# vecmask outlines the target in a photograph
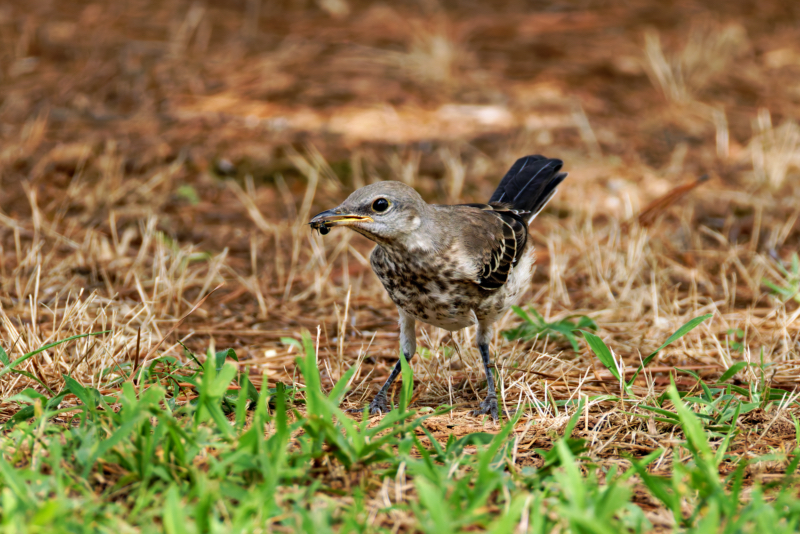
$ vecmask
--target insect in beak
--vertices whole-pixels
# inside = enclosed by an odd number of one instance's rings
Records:
[[[329,233],[332,226],[346,226],[350,224],[362,222],[373,222],[371,217],[353,214],[340,213],[336,213],[336,210],[328,210],[319,214],[312,219],[309,224],[312,229],[316,229],[321,235],[325,235]]]

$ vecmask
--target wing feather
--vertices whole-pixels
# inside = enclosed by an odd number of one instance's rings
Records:
[[[476,282],[482,288],[488,290],[497,290],[507,282],[513,268],[522,256],[527,240],[527,224],[525,223],[527,212],[513,209],[503,204],[493,203],[491,204],[470,204],[465,206],[475,207],[490,213],[499,223],[489,242],[485,246],[481,261],[480,275]]]

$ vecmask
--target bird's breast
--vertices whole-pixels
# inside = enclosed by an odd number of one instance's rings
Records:
[[[530,262],[520,266],[528,271],[527,277],[521,272],[514,278],[512,286],[492,291],[487,291],[465,276],[458,267],[458,263],[445,252],[432,255],[407,253],[378,246],[373,251],[370,258],[373,269],[394,303],[406,313],[425,323],[452,331],[458,330],[501,314],[516,300],[517,295],[530,278]]]

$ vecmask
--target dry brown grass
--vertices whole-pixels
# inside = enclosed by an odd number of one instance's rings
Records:
[[[773,297],[761,280],[781,280],[775,261],[800,250],[800,133],[800,11],[786,2],[732,3],[719,13],[713,4],[690,3],[704,22],[685,28],[683,11],[642,2],[559,14],[508,9],[483,14],[455,8],[390,7],[359,2],[320,2],[318,8],[285,1],[265,4],[256,24],[245,7],[180,2],[91,4],[31,1],[0,5],[0,340],[12,358],[67,335],[110,329],[105,338],[88,338],[44,352],[21,367],[58,391],[64,373],[102,387],[101,372],[136,357],[137,333],[141,333],[141,356],[154,357],[152,350],[176,321],[219,284],[225,284],[157,350],[180,357],[178,339],[197,349],[233,347],[255,377],[266,371],[270,383],[296,378],[292,354],[279,338],[318,328],[324,385],[333,383],[350,365],[360,365],[347,402],[356,407],[383,381],[398,353],[396,312],[366,263],[370,243],[342,230],[320,239],[306,227],[309,214],[338,202],[353,188],[379,179],[400,179],[415,186],[431,201],[483,201],[514,158],[536,152],[564,159],[571,176],[531,231],[539,256],[533,284],[524,299],[549,319],[587,313],[629,372],[687,319],[709,312],[714,318],[662,353],[633,388],[641,399],[662,393],[674,365],[711,379],[741,359],[769,363],[771,386],[793,392],[800,376],[800,307]],[[494,343],[504,404],[535,403],[522,424],[518,460],[525,463],[530,447],[546,447],[568,418],[550,401],[619,392],[619,386],[585,348],[576,355],[566,343],[551,339],[509,344],[497,335]],[[417,407],[453,403],[457,410],[429,424],[438,438],[486,424],[466,415],[480,395],[482,373],[470,330],[451,336],[422,324],[418,338],[431,357],[414,359]],[[675,441],[670,427],[627,414],[633,407],[594,401],[579,427],[596,461],[620,462],[621,453],[643,454]],[[794,447],[793,404],[745,424],[732,449],[743,456]],[[650,202],[707,172],[712,179],[640,224],[634,219]],[[2,399],[37,383],[10,373],[0,383]],[[743,351],[733,350],[730,330],[745,331]],[[0,420],[8,419],[17,405],[1,403]],[[497,330],[518,323],[510,312]]]

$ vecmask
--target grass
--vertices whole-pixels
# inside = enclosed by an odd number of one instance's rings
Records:
[[[597,326],[591,318],[584,315],[578,316],[577,322],[571,320],[573,316],[548,323],[534,308],[530,307],[527,312],[518,306],[512,306],[512,310],[525,321],[519,326],[503,332],[503,337],[510,341],[521,339],[528,341],[551,335],[565,338],[576,353],[580,350],[576,336],[576,332],[585,328],[596,330]]]
[[[786,1],[728,2],[723,12],[698,0],[674,4],[630,0],[624,10],[611,3],[529,8],[458,3],[385,5],[368,1],[239,3],[12,2],[0,6],[0,472],[0,523],[5,531],[197,532],[320,531],[417,532],[743,532],[795,530],[800,367],[798,103],[800,20]],[[453,334],[419,324],[418,353],[390,394],[401,409],[378,419],[360,414],[399,357],[396,310],[369,267],[370,242],[338,229],[321,239],[306,227],[311,214],[340,203],[355,187],[397,178],[414,186],[429,202],[484,202],[514,159],[531,152],[562,158],[570,177],[530,230],[538,255],[532,282],[515,311],[498,320],[492,344],[500,401],[515,417],[498,423],[468,415],[486,392],[472,328]]]
[[[765,381],[745,388],[724,383],[744,366],[733,368],[711,389],[695,376],[703,390],[699,397],[678,390],[674,383],[650,406],[647,399],[625,399],[637,418],[655,412],[654,419],[685,435],[668,449],[658,448],[641,458],[630,458],[627,468],[599,466],[586,457],[587,440],[572,437],[592,396],[576,404],[562,434],[553,436],[552,449],[532,451],[542,460],[540,466],[517,467],[521,438],[532,424],[521,422],[522,410],[495,433],[475,432],[440,443],[426,426],[426,421],[451,411],[447,406],[425,416],[408,408],[413,370],[404,365],[400,405],[381,420],[352,420],[339,406],[355,368],[351,368],[327,393],[322,390],[314,342],[307,332],[300,340],[286,339],[302,352],[296,363],[305,386],[257,390],[230,360],[237,361],[234,351],[209,352],[202,366],[193,354],[189,366],[161,357],[138,381],[133,370],[114,395],[106,395],[65,375],[66,390],[51,398],[29,389],[9,400],[34,409],[26,417],[9,419],[0,453],[2,523],[6,532],[121,532],[160,528],[169,533],[209,532],[310,531],[377,532],[399,514],[412,530],[441,533],[483,530],[491,532],[568,530],[575,532],[649,532],[653,527],[645,512],[655,501],[671,514],[675,526],[686,532],[747,532],[769,525],[778,532],[793,532],[800,521],[800,509],[793,484],[800,457],[794,450],[747,459],[729,455],[739,419],[753,409],[787,408],[797,398],[768,388]],[[782,480],[748,485],[745,499],[743,482],[750,465],[768,461],[787,464]],[[176,403],[185,385],[193,385],[197,395],[189,403]],[[664,477],[654,465],[668,458],[673,472]],[[381,487],[377,500],[367,497]],[[58,408],[70,396],[69,406]]]
[[[777,284],[767,279],[762,282],[769,287],[773,293],[779,296],[784,300],[793,299],[800,304],[800,256],[795,252],[791,258],[791,262],[788,269],[779,262],[775,264],[779,271],[781,276],[781,283]]]

